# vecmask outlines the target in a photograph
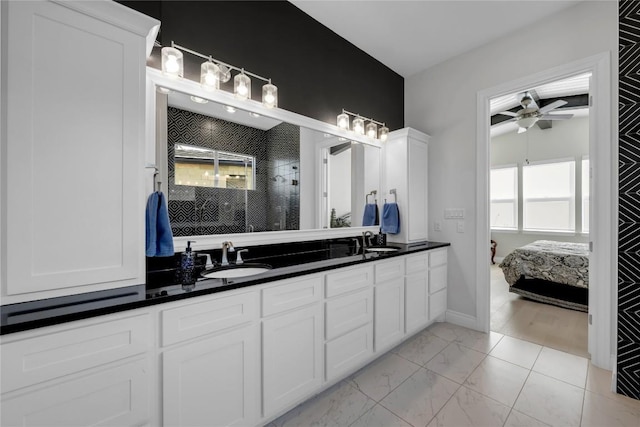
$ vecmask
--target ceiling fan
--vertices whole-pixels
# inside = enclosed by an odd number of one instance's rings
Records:
[[[518,94],[519,101],[523,108],[516,112],[508,111],[503,111],[498,114],[513,117],[503,123],[516,122],[519,127],[517,133],[521,133],[525,132],[540,120],[564,120],[572,118],[574,114],[548,114],[553,110],[567,104],[567,101],[561,100],[557,100],[543,107],[539,107],[534,97],[530,91],[526,91]]]

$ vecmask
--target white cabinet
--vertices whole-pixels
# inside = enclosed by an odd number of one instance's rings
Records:
[[[0,349],[2,355],[1,400],[1,426],[68,426],[101,425],[135,426],[150,423],[150,385],[152,378],[149,355],[153,345],[153,332],[150,313],[144,311],[134,311],[115,315],[105,316],[3,336]]]
[[[428,252],[429,258],[429,320],[435,320],[444,316],[447,308],[447,248],[442,248]]]
[[[429,321],[429,271],[428,267],[429,257],[429,252],[420,252],[406,257],[405,258],[406,267],[405,289],[405,329],[407,334],[416,331],[426,326]]]
[[[390,189],[395,189],[400,215],[400,232],[394,235],[390,234],[386,236],[389,242],[409,243],[426,240],[428,236],[428,223],[427,182],[428,144],[429,136],[411,128],[404,128],[390,133],[383,149],[384,163],[384,186],[385,198],[389,201],[394,200],[394,196],[389,194]]]
[[[388,260],[382,261],[375,263],[375,301],[374,305],[375,309],[374,327],[375,335],[375,351],[378,352],[391,347],[401,341],[405,334],[404,317],[404,257],[395,257]]]
[[[259,417],[260,400],[259,349],[259,324],[255,323],[229,332],[208,337],[164,352],[162,357],[163,367],[163,426],[250,426],[256,424]]]
[[[263,320],[263,411],[266,418],[309,395],[322,384],[322,366],[323,342],[322,307],[320,302],[315,304]]]
[[[2,239],[10,249],[2,253],[1,266],[5,279],[2,284],[3,303],[7,304],[144,283],[144,175],[145,67],[147,36],[154,40],[158,21],[135,12],[115,2],[100,1],[94,2],[13,1],[2,3],[2,94],[7,106],[2,112],[2,188]]]

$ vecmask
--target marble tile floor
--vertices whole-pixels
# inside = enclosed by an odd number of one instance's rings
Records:
[[[588,358],[588,319],[586,313],[532,301],[510,292],[508,283],[505,281],[503,272],[497,265],[491,265],[491,288],[490,329],[496,332],[576,355]]]
[[[586,358],[495,332],[486,334],[446,323],[436,323],[346,379],[290,411],[267,426],[271,427],[312,426],[412,427],[469,426],[640,426],[640,402],[611,392],[611,372],[593,366]]]

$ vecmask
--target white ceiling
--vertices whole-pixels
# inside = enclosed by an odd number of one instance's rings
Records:
[[[570,6],[577,4],[580,0],[491,0],[416,0],[412,1],[396,0],[350,0],[346,1],[324,0],[290,0],[293,4],[312,17],[405,78],[520,29]]]

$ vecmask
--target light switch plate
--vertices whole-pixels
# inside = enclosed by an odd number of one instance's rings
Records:
[[[434,224],[434,231],[441,231],[441,222],[439,221],[435,221]]]
[[[462,208],[446,208],[444,212],[444,218],[447,219],[463,219],[465,216],[465,210]]]
[[[460,233],[464,233],[465,231],[465,222],[463,221],[457,221],[457,232]]]

